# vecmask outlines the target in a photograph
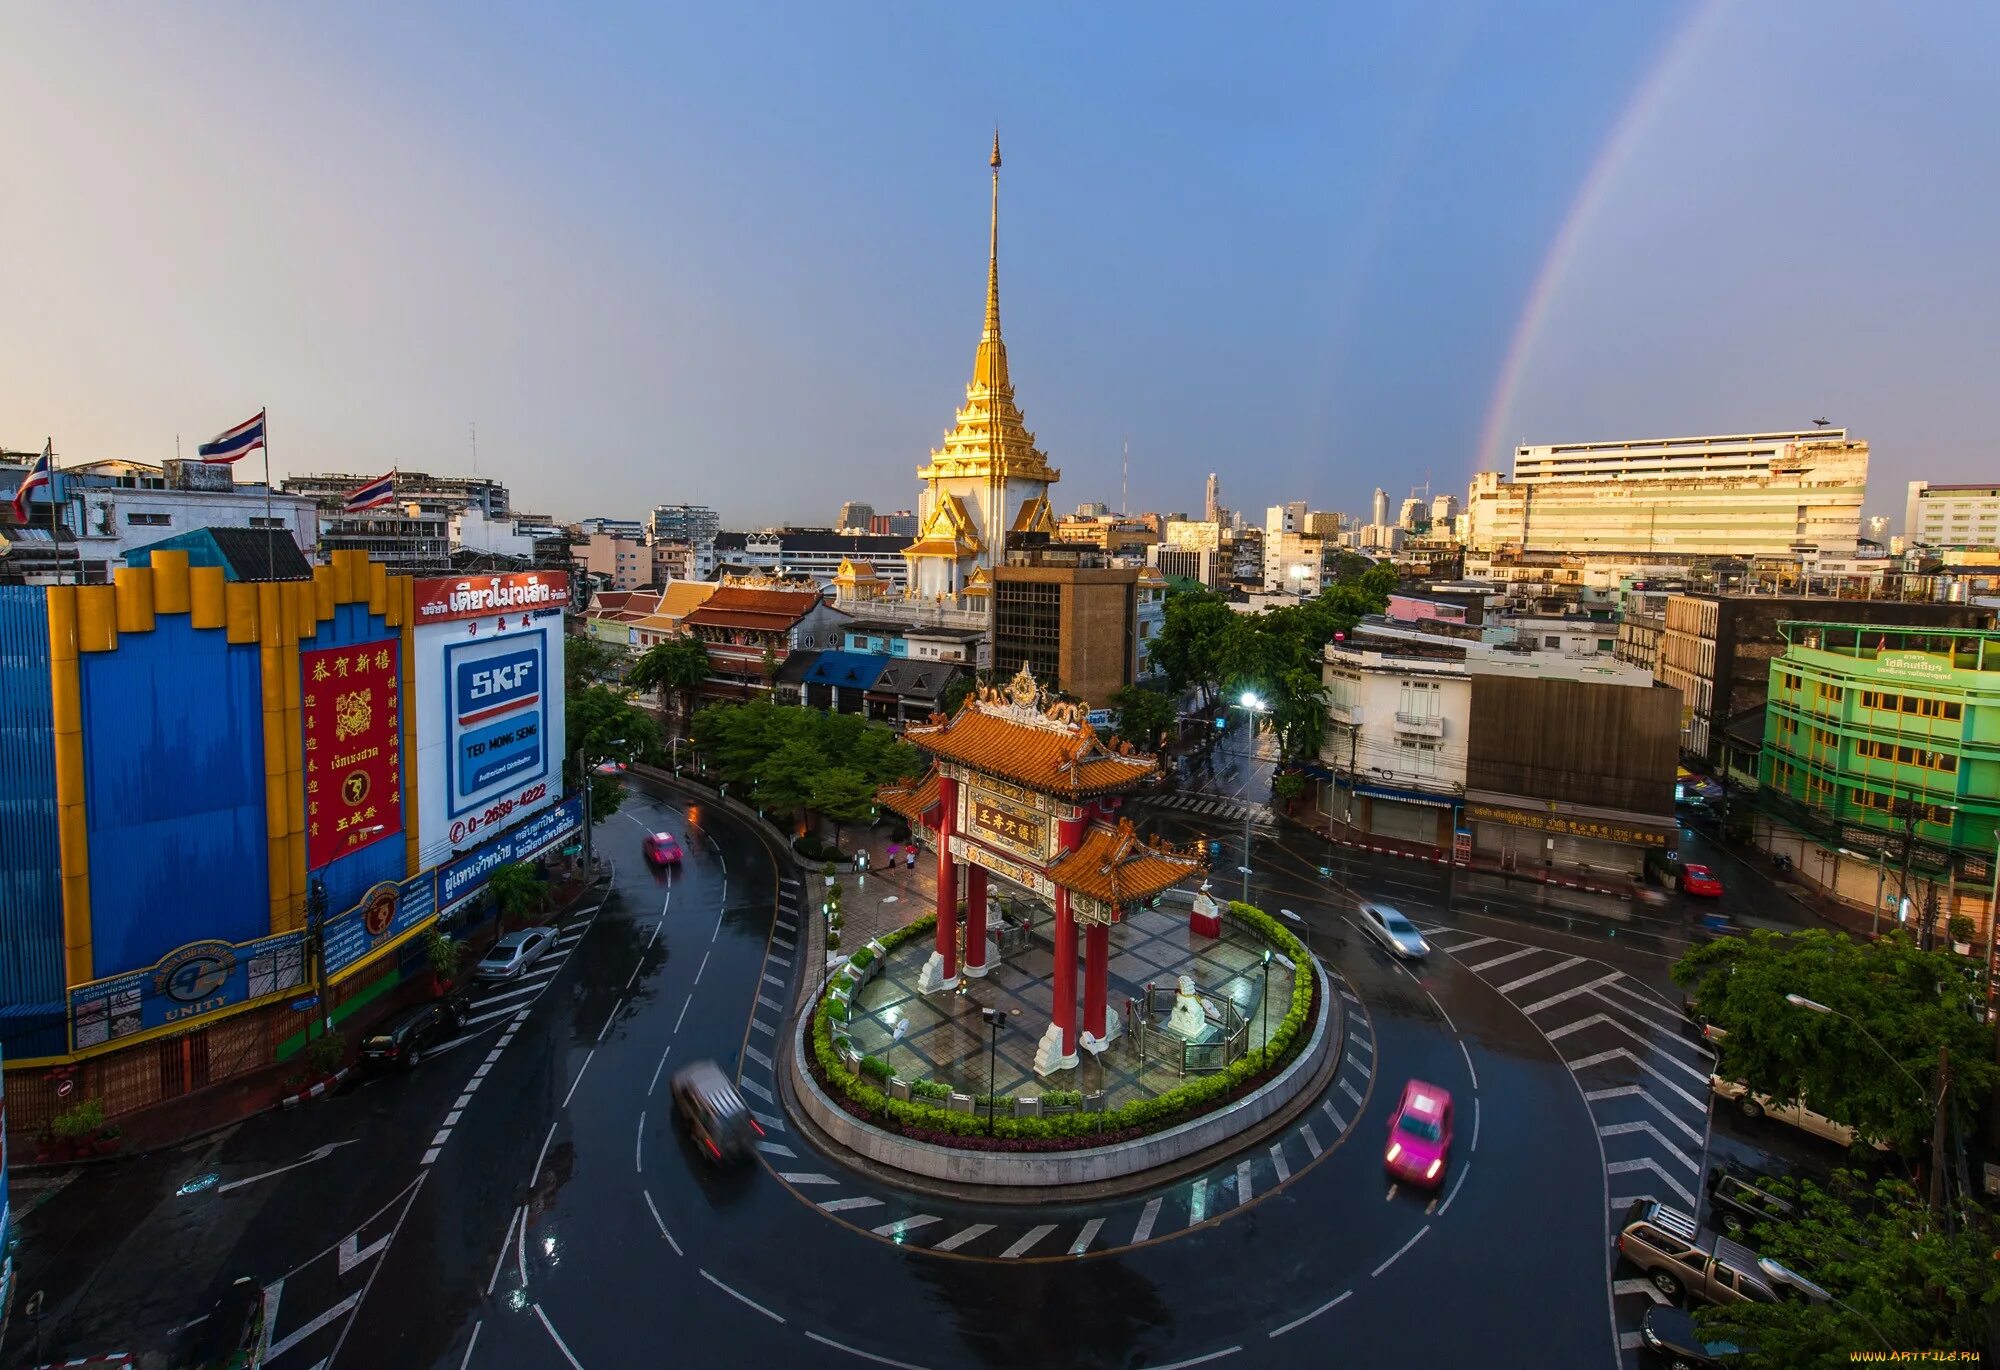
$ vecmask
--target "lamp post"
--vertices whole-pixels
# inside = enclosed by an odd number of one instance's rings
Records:
[[[1878,851],[1875,860],[1878,871],[1878,879],[1874,903],[1871,936],[1878,939],[1880,934],[1880,919],[1886,874],[1883,852]],[[1839,847],[1839,854],[1866,861],[1868,859],[1861,853],[1852,851],[1844,847]],[[2000,830],[1996,830],[1996,837],[2000,837]]]
[[[1252,691],[1245,691],[1233,707],[1239,707],[1245,711],[1250,723],[1250,746],[1254,748],[1257,717],[1269,711],[1269,705],[1263,701]],[[1247,904],[1249,900],[1249,882],[1251,869],[1252,819],[1252,807],[1246,806],[1244,816],[1244,854],[1242,866],[1242,902]]]
[[[329,916],[329,896],[321,874],[316,871],[309,874],[306,909],[308,935],[312,960],[315,1014],[308,1016],[305,1026],[305,1038],[310,1042],[312,1016],[321,1018],[323,1035],[332,1031],[332,1017],[327,1001],[327,973],[324,929]],[[350,830],[353,837],[371,837],[386,830],[386,824],[374,824]]]
[[[994,1007],[982,1007],[980,1011],[989,1027],[988,1115],[988,1135],[993,1137],[995,1129],[995,1073],[997,1061],[997,1034],[1006,1016],[1002,1010]]]
[[[1272,950],[1267,946],[1262,953],[1263,985],[1260,997],[1260,1018],[1261,1032],[1260,1065],[1268,1065],[1268,1001],[1269,973],[1272,956]]]
[[[594,869],[593,812],[592,779],[593,765],[587,759],[587,752],[592,748],[587,734],[579,740],[577,755],[579,780],[585,801],[584,848],[586,870]],[[611,739],[605,746],[622,749],[626,744],[626,738]],[[599,758],[599,762],[613,758],[605,756]]]
[[[1930,1201],[1933,1212],[1942,1217],[1944,1210],[1945,1130],[1944,1100],[1949,1078],[1948,1048],[1940,1046],[1937,1081],[1938,1097],[1933,1101],[1929,1092],[1903,1064],[1892,1054],[1857,1020],[1848,1014],[1831,1006],[1795,993],[1787,993],[1784,1000],[1794,1007],[1817,1013],[1841,1018],[1852,1026],[1910,1082],[1919,1099],[1933,1115],[1932,1172],[1930,1183]]]

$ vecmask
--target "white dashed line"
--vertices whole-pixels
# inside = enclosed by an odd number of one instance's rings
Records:
[[[1239,1206],[1247,1204],[1254,1198],[1253,1182],[1251,1161],[1247,1158],[1240,1161],[1235,1169],[1235,1177],[1237,1184],[1237,1202]]]
[[[1438,1209],[1438,1213],[1441,1217],[1449,1208],[1463,1184],[1470,1168],[1470,1161],[1468,1160],[1455,1168],[1457,1173],[1450,1191],[1443,1203]]]
[[[1345,1120],[1334,1108],[1330,1100],[1322,1102],[1322,1108],[1336,1129],[1336,1136],[1344,1133],[1347,1125]]]
[[[1345,1291],[1308,1313],[1271,1331],[1267,1336],[1274,1338],[1291,1331],[1331,1309],[1350,1297],[1352,1289]]]
[[[1163,1197],[1154,1197],[1145,1205],[1134,1231],[1131,1244],[1135,1245],[1143,1243],[1150,1238],[1156,1220],[1163,1203]]]
[[[700,1273],[713,1284],[747,1306],[781,1324],[786,1321],[783,1317],[737,1291],[703,1268]]]
[[[1042,1224],[1032,1228],[1000,1254],[1002,1259],[1014,1259],[1023,1255],[1042,1239],[1055,1229],[1053,1224]]]
[[[585,1059],[563,1100],[561,1107],[566,1110],[585,1072],[594,1057],[594,1046]]]
[[[1284,1154],[1282,1143],[1274,1143],[1269,1148],[1273,1166],[1277,1176],[1277,1181],[1281,1185],[1289,1181],[1290,1175],[1289,1165]]]
[[[1103,1217],[1091,1218],[1086,1224],[1069,1249],[1069,1255],[1076,1256],[1084,1254],[1094,1240],[1104,1221]]]
[[[643,1173],[642,1158],[642,1150],[645,1133],[645,1124],[646,1114],[643,1109],[639,1116],[637,1130],[635,1138],[635,1173]]]
[[[756,1095],[767,1103],[775,1106],[775,1099],[769,1091],[754,1081],[742,1078],[739,1082],[741,1087]]]
[[[1203,1176],[1192,1181],[1189,1190],[1189,1226],[1196,1226],[1205,1221],[1207,1216],[1207,1178]]]
[[[1421,1228],[1399,1249],[1372,1272],[1372,1277],[1378,1277],[1413,1247],[1418,1240],[1429,1231],[1431,1227],[1427,1224]]]
[[[1467,1044],[1462,1037],[1459,1041],[1466,1062],[1473,1086],[1476,1091],[1479,1087],[1476,1069]]]
[[[1307,1123],[1302,1125],[1300,1130],[1303,1138],[1312,1157],[1316,1159],[1322,1154],[1322,1147],[1311,1125]]]
[[[1354,1066],[1362,1075],[1364,1079],[1369,1078],[1372,1074],[1372,1067],[1350,1052],[1345,1057],[1346,1061]]]
[[[515,1225],[523,1219],[524,1211],[523,1207],[517,1207],[514,1211],[507,1229],[503,1235],[503,1239],[486,1291],[488,1298],[493,1294],[501,1271],[504,1267],[504,1262],[510,1241],[513,1236]]]
[[[878,1198],[864,1196],[844,1198],[826,1201],[818,1205],[824,1212],[831,1213],[882,1205],[884,1201]]]
[[[1621,972],[1612,972],[1611,974],[1561,992],[1523,1008],[1522,1012],[1530,1016],[1544,1009],[1556,1006],[1578,996],[1592,992],[1621,978]]]
[[[677,1257],[683,1255],[682,1250],[666,1226],[657,1208],[648,1191],[642,1189],[642,1193],[660,1231],[662,1235],[669,1243]]]
[[[556,1124],[552,1123],[546,1135],[530,1178],[530,1188],[538,1186],[544,1163],[556,1129]]]
[[[808,1329],[805,1334],[809,1339],[826,1346],[840,1350],[850,1355],[878,1364],[893,1367],[897,1370],[924,1370],[921,1367],[846,1345]]]
[[[758,1150],[766,1154],[775,1155],[790,1158],[796,1158],[796,1153],[790,1148],[781,1144],[766,1140],[762,1140],[757,1143]]]
[[[932,1249],[938,1251],[951,1252],[995,1229],[993,1224],[981,1223],[968,1226],[943,1241],[936,1244]]]
[[[1243,1347],[1239,1344],[1200,1356],[1152,1367],[1152,1370],[1186,1370],[1190,1367],[1207,1363],[1241,1351]]]
[[[873,1228],[874,1235],[897,1239],[914,1230],[939,1221],[935,1215],[916,1215]]]
[[[744,1049],[745,1055],[766,1069],[773,1069],[773,1062],[771,1058],[757,1048],[745,1045]]]
[[[663,1052],[657,1065],[647,1091],[647,1096],[650,1097],[656,1087],[665,1064],[672,1047],[671,1041]]]
[[[697,973],[692,983],[698,986],[709,960],[712,950],[705,951],[701,962],[697,969]]]
[[[1339,1082],[1339,1087],[1353,1102],[1358,1107],[1364,1104],[1363,1097],[1348,1079],[1342,1078]]]
[[[812,1172],[780,1172],[777,1177],[782,1181],[796,1185],[831,1185],[839,1182],[833,1177],[822,1173]]]
[[[1499,987],[1499,992],[1504,995],[1510,994],[1515,990],[1584,963],[1585,958],[1573,956],[1555,964],[1536,971]]]
[[[1525,947],[1470,967],[1475,974],[1480,974],[1488,970],[1535,953],[1539,949],[1534,947]]]
[[[687,998],[680,1013],[677,1017],[674,1032],[676,1035],[680,1029],[686,1013],[692,1001],[692,993],[690,993]]]

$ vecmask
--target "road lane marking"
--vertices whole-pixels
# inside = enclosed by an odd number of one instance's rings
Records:
[[[1235,1169],[1235,1176],[1237,1184],[1237,1202],[1239,1207],[1250,1203],[1254,1197],[1252,1169],[1250,1159],[1240,1160]]]
[[[712,949],[704,951],[703,957],[693,981],[692,984],[698,986],[700,980],[712,953]]]
[[[1525,1007],[1521,1011],[1526,1015],[1530,1015],[1565,1002],[1572,998],[1592,992],[1620,978],[1623,972],[1614,972],[1597,979],[1561,992]]]
[[[672,1044],[670,1041],[661,1056],[654,1072],[647,1091],[647,1096],[650,1097],[657,1085],[661,1074],[672,1048]]]
[[[680,1013],[677,1017],[675,1026],[673,1031],[677,1035],[681,1027],[688,1009],[691,1005],[692,997],[691,991],[686,1000]]]
[[[1499,939],[1489,936],[1478,936],[1469,941],[1454,947],[1445,948],[1451,954],[1457,956],[1477,947],[1496,943]],[[1459,929],[1444,929],[1451,932],[1463,931]]]
[[[1203,1176],[1195,1179],[1191,1184],[1189,1190],[1189,1226],[1196,1226],[1205,1221],[1207,1214],[1207,1178]]]
[[[777,1012],[782,1016],[785,1007],[779,1002],[774,1000],[759,992],[756,1000],[758,1004]]]
[[[1624,1085],[1616,1087],[1585,1092],[1586,1101],[1593,1102],[1622,1097],[1635,1097],[1658,1112],[1660,1116],[1677,1128],[1694,1143],[1699,1144],[1701,1137],[1697,1131],[1640,1085]]]
[[[1479,1087],[1477,1073],[1469,1048],[1464,1039],[1460,1037],[1459,1042],[1466,1061],[1473,1086],[1476,1091]]]
[[[1705,1111],[1706,1105],[1653,1066],[1624,1048],[1617,1048],[1572,1061],[1564,1061],[1573,1074],[1589,1067],[1602,1064],[1622,1058],[1652,1077],[1686,1101],[1692,1108]]]
[[[978,1223],[964,1228],[933,1247],[934,1250],[948,1252],[953,1251],[995,1229],[994,1224]]]
[[[1608,1175],[1633,1174],[1648,1170],[1678,1193],[1685,1204],[1692,1208],[1696,1205],[1695,1197],[1680,1181],[1671,1175],[1654,1159],[1647,1157],[1634,1160],[1622,1160],[1608,1163],[1605,1170]]]
[[[1460,1166],[1455,1167],[1457,1172],[1451,1189],[1444,1201],[1436,1210],[1440,1216],[1448,1210],[1452,1202],[1463,1185],[1470,1169],[1470,1161],[1468,1160]]]
[[[796,1185],[830,1185],[838,1183],[835,1177],[815,1172],[781,1172],[777,1177],[782,1181]]]
[[[538,1303],[533,1305],[533,1310],[543,1326],[573,1370],[584,1370],[584,1368],[567,1346],[541,1308]]]
[[[1367,1035],[1357,1035],[1352,1043],[1366,1049],[1372,1058],[1375,1054],[1375,1045]]]
[[[1131,1244],[1136,1245],[1143,1243],[1150,1238],[1157,1216],[1163,1204],[1163,1197],[1157,1196],[1147,1202],[1135,1228]]]
[[[1346,1120],[1334,1109],[1331,1100],[1322,1101],[1322,1108],[1336,1129],[1336,1136],[1343,1134],[1347,1126]]]
[[[1430,1225],[1426,1224],[1421,1228],[1395,1253],[1374,1270],[1371,1277],[1378,1277],[1413,1247],[1418,1240],[1430,1230]]]
[[[747,1306],[781,1324],[785,1322],[785,1318],[744,1295],[716,1277],[704,1268],[700,1273],[713,1284]],[[579,1365],[578,1370],[583,1370]]]
[[[622,998],[612,1009],[598,1035],[597,1042],[601,1043],[616,1019],[618,1012],[623,1006]]]
[[[470,1365],[472,1357],[483,1323],[483,1319],[478,1319],[475,1323],[472,1333],[461,1361],[460,1370],[466,1370]]]
[[[659,1229],[678,1257],[684,1254],[676,1241],[666,1226],[651,1196],[649,1191],[642,1189],[642,1193]]]
[[[1301,1134],[1312,1157],[1316,1159],[1322,1154],[1322,1147],[1309,1122],[1301,1126]]]
[[[1290,1175],[1289,1166],[1283,1151],[1282,1143],[1274,1143],[1269,1148],[1272,1161],[1277,1177],[1277,1182],[1281,1185],[1289,1181]]]
[[[1328,1311],[1350,1297],[1352,1289],[1342,1292],[1317,1308],[1299,1318],[1285,1324],[1267,1334],[1271,1338],[1275,1338],[1297,1328],[1307,1322]]]
[[[1359,1107],[1364,1103],[1363,1096],[1357,1091],[1349,1080],[1342,1078],[1339,1082],[1340,1089]]]
[[[752,1110],[752,1117],[763,1126],[767,1132],[772,1131],[782,1132],[786,1130],[784,1123],[778,1118]]]
[[[775,1037],[775,1029],[758,1018],[752,1018],[751,1023],[751,1029],[765,1035]]]
[[[747,1079],[742,1079],[738,1082],[743,1088],[763,1099],[766,1103],[775,1105],[775,1100],[769,1091],[755,1082]]]
[[[503,1238],[486,1290],[486,1296],[491,1297],[496,1287],[514,1231],[515,1225],[523,1220],[525,1208],[517,1206],[511,1218]]]
[[[642,1110],[639,1116],[635,1140],[635,1173],[643,1173],[642,1158],[642,1148],[645,1131],[646,1112]]]
[[[1540,949],[1535,947],[1523,947],[1513,952],[1504,954],[1497,958],[1469,967],[1476,975],[1491,969],[1525,956],[1530,955]]]
[[[562,1108],[567,1108],[585,1072],[594,1057],[594,1046],[587,1055],[568,1091],[562,1103]]]
[[[781,989],[785,988],[786,982],[782,979],[766,972],[762,977],[763,981]]]
[[[1151,1368],[1151,1370],[1185,1370],[1189,1367],[1204,1364],[1241,1351],[1243,1347],[1239,1344],[1200,1356],[1164,1364]]]
[[[1426,987],[1426,995],[1450,1031],[1456,1036],[1457,1031],[1455,1023],[1434,994]]]
[[[1479,1098],[1475,1095],[1473,1102],[1473,1129],[1471,1149],[1477,1151],[1481,1114]]]
[[[879,1198],[862,1196],[836,1199],[822,1202],[818,1206],[824,1211],[830,1213],[846,1211],[863,1207],[881,1206],[884,1202]]]
[[[1345,1056],[1346,1061],[1360,1071],[1364,1079],[1369,1078],[1372,1074],[1372,1067],[1357,1057],[1349,1051]]]
[[[1600,1137],[1609,1138],[1642,1133],[1650,1137],[1692,1172],[1699,1172],[1698,1162],[1684,1152],[1648,1122],[1638,1121],[1602,1125],[1597,1128]]]
[[[871,1229],[874,1235],[897,1239],[918,1228],[940,1221],[937,1216],[924,1214],[912,1216]]]
[[[762,1140],[757,1143],[758,1150],[767,1154],[776,1155],[791,1158],[796,1158],[796,1153],[790,1148],[784,1145],[766,1140]]]
[[[788,967],[792,964],[790,958],[780,956],[774,953],[767,953],[767,959],[771,962]]]
[[[462,1110],[454,1110],[448,1114],[444,1122],[444,1127],[449,1128],[456,1125],[462,1115]]]
[[[773,1063],[770,1057],[756,1048],[745,1045],[744,1050],[746,1055],[751,1059],[767,1069],[773,1069]]]
[[[358,1305],[361,1295],[357,1292],[327,1309],[271,1347],[266,1356],[266,1360],[274,1360],[287,1351],[320,1331]]]
[[[556,1124],[552,1122],[548,1131],[537,1158],[534,1168],[531,1172],[530,1187],[538,1186],[546,1156],[556,1130]]]
[[[925,1370],[918,1366],[846,1345],[808,1329],[805,1334],[809,1339],[826,1346],[843,1351],[848,1354],[874,1363],[892,1367],[896,1370]]]
[[[1002,1251],[1001,1259],[1011,1259],[1020,1257],[1055,1229],[1053,1224],[1042,1224],[1032,1228],[1004,1251]]]
[[[1103,1217],[1096,1217],[1088,1221],[1069,1249],[1069,1255],[1076,1256],[1084,1254],[1094,1240],[1104,1221]]]

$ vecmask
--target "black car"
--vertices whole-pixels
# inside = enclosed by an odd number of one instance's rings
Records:
[[[459,994],[405,1009],[389,1019],[363,1041],[359,1058],[366,1063],[379,1066],[399,1065],[414,1067],[427,1049],[453,1035],[463,1026],[469,1011],[466,999]]]
[[[1740,1348],[1729,1342],[1705,1339],[1699,1333],[1692,1315],[1683,1309],[1671,1306],[1655,1306],[1646,1313],[1641,1330],[1642,1340],[1654,1363],[1675,1370],[1724,1370],[1739,1359]]]
[[[1788,1223],[1796,1219],[1796,1209],[1792,1203],[1759,1186],[1757,1176],[1726,1167],[1716,1167],[1711,1170],[1707,1183],[1714,1223],[1732,1236],[1739,1236],[1760,1222]]]

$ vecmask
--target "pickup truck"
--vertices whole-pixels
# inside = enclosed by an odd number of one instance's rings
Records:
[[[1652,1200],[1639,1199],[1629,1208],[1615,1245],[1621,1256],[1642,1271],[1655,1288],[1671,1300],[1684,1295],[1703,1302],[1720,1303],[1739,1301],[1775,1302],[1783,1298],[1802,1298],[1824,1302],[1828,1297],[1823,1290],[1778,1262],[1757,1256],[1753,1251],[1728,1237],[1700,1230],[1693,1217]]]

